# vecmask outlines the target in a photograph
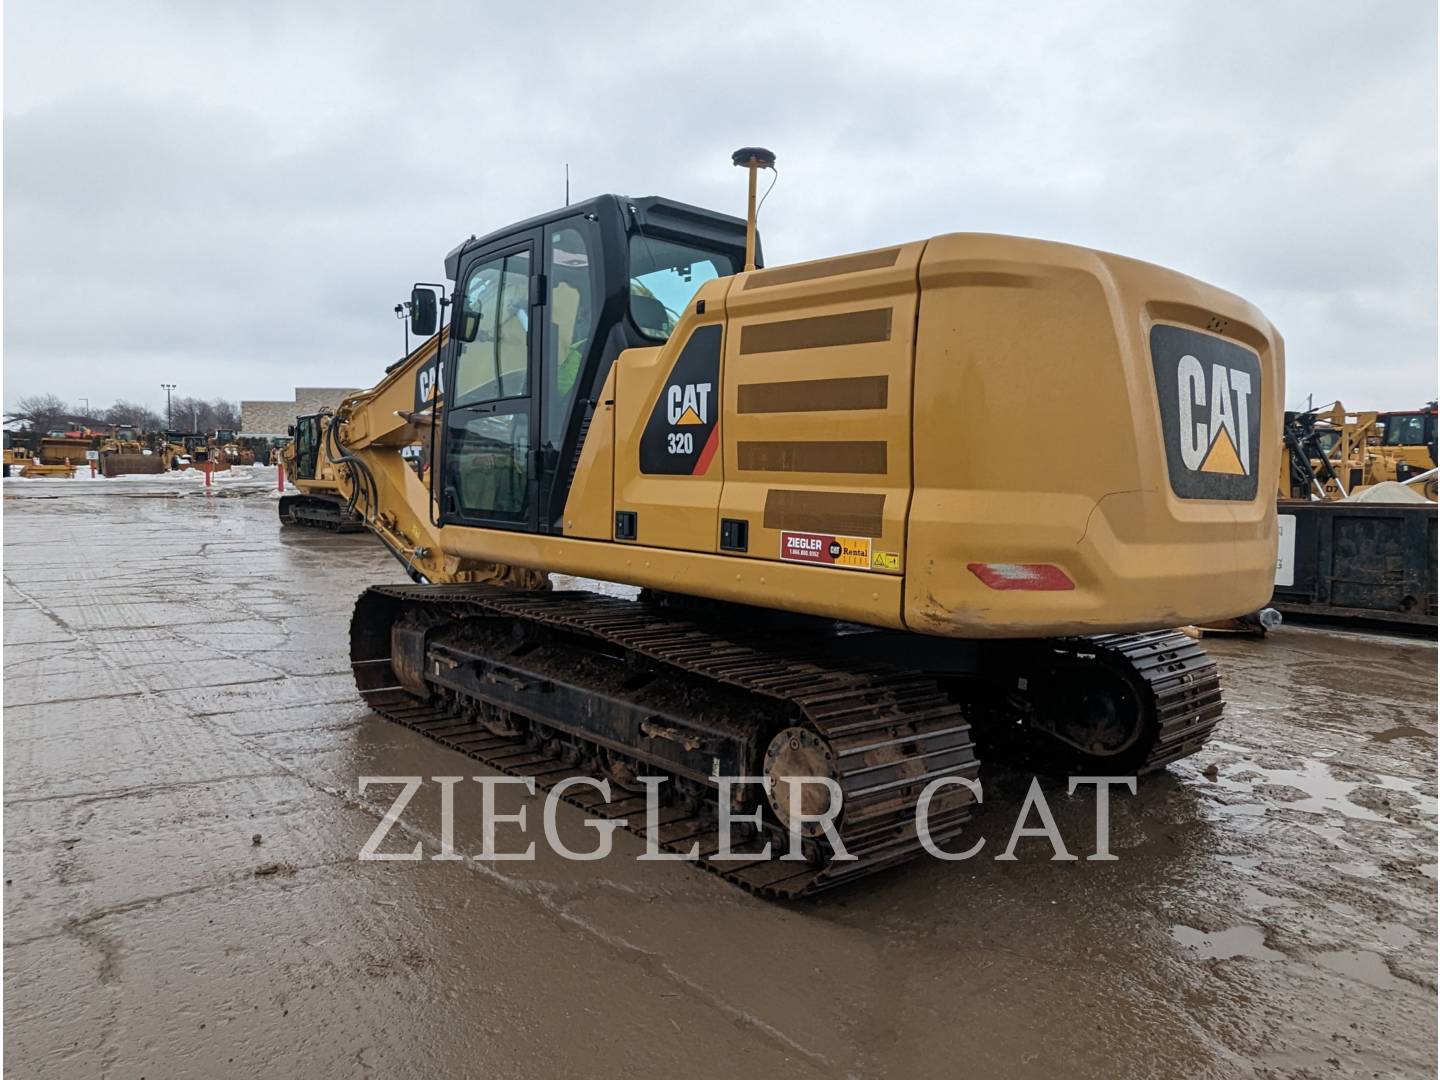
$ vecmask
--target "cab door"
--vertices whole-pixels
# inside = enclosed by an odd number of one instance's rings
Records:
[[[320,417],[316,415],[298,417],[295,428],[296,460],[295,479],[314,480],[316,476],[320,439]]]
[[[450,332],[457,348],[447,365],[441,470],[441,523],[535,531],[539,499],[539,404],[536,389],[544,288],[536,267],[538,231],[517,234],[467,257],[457,275],[458,290]]]

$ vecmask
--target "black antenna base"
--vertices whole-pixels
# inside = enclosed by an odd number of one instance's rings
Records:
[[[753,158],[756,165],[761,168],[773,168],[776,162],[776,155],[771,151],[761,147],[743,147],[732,153],[732,163],[736,166],[749,166]]]

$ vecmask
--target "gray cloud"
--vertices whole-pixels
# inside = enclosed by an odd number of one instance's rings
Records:
[[[735,211],[743,193],[728,151],[758,141],[779,152],[781,177],[761,220],[772,265],[957,230],[1008,232],[1080,243],[1172,266],[1247,296],[1286,334],[1291,400],[1342,398],[1354,407],[1408,407],[1436,394],[1436,14],[1432,3],[1166,3],[730,6],[723,15],[658,3],[598,7],[437,4],[43,4],[14,0],[5,12],[5,401],[49,389],[71,398],[160,400],[161,380],[197,396],[269,397],[298,384],[370,385],[403,341],[390,309],[414,279],[432,279],[455,241],[557,205],[568,160],[577,198],[601,191],[657,193]]]

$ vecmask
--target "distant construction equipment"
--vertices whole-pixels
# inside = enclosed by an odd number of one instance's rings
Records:
[[[298,417],[291,427],[292,439],[280,452],[280,459],[287,478],[300,492],[295,495],[284,495],[279,501],[278,512],[281,524],[306,526],[344,532],[363,531],[365,526],[362,518],[348,505],[349,501],[342,493],[336,470],[326,452],[327,432],[333,415],[329,409],[318,413]]]
[[[1279,538],[1273,606],[1289,616],[1336,618],[1392,627],[1434,628],[1437,624],[1436,529],[1436,401],[1416,410],[1351,412],[1338,402],[1324,408],[1286,413],[1279,480]]]

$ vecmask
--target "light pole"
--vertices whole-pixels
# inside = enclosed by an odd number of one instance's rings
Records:
[[[161,384],[167,395],[167,408],[166,425],[168,431],[173,427],[171,411],[171,393],[177,384]]]
[[[410,302],[404,302],[395,305],[393,310],[396,318],[404,323],[405,352],[404,355],[408,356],[410,352],[409,341],[409,314]]]

